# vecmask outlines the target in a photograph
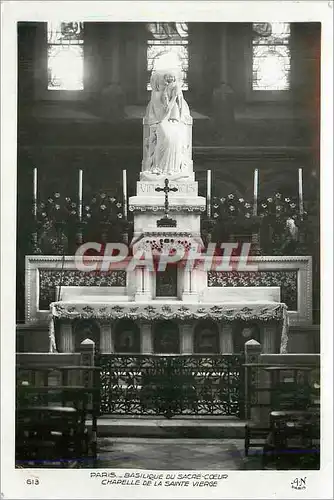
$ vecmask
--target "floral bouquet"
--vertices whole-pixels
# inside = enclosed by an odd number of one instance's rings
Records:
[[[270,224],[275,225],[286,224],[287,220],[292,219],[297,223],[303,220],[307,216],[307,212],[304,209],[302,217],[299,210],[298,200],[290,197],[284,197],[281,193],[277,192],[271,197],[266,198],[260,201],[258,205],[258,213],[261,218],[267,217]]]
[[[37,204],[37,219],[42,226],[46,226],[53,225],[59,223],[68,223],[77,220],[78,214],[78,210],[77,203],[73,201],[70,197],[63,197],[59,192],[55,192],[53,195],[48,198],[46,202],[41,202]]]
[[[123,219],[123,206],[121,202],[114,197],[102,192],[94,196],[89,203],[83,205],[83,211],[82,215],[83,221],[87,222],[102,223],[108,224],[109,223],[114,223]]]
[[[253,214],[253,204],[243,198],[231,193],[225,197],[219,198],[215,197],[213,200],[213,218],[221,221],[229,226],[250,227],[257,226],[260,222],[258,217]]]

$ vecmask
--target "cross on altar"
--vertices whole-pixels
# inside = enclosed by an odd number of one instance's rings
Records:
[[[164,192],[165,194],[165,200],[164,209],[165,213],[164,217],[157,222],[158,227],[176,227],[176,221],[170,218],[168,214],[169,212],[169,203],[168,194],[171,192],[177,192],[179,188],[173,187],[174,188],[169,187],[169,180],[167,177],[164,182],[164,188],[157,187],[154,191],[160,192]]]

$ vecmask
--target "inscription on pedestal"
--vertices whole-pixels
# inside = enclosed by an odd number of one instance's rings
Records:
[[[169,185],[170,188],[177,188],[177,192],[171,194],[171,196],[184,195],[192,195],[197,196],[198,187],[197,182],[181,183],[171,181]],[[137,196],[151,194],[156,194],[156,188],[163,188],[163,182],[137,182]]]

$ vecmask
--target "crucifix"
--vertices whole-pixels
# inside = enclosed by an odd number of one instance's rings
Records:
[[[176,227],[176,221],[170,218],[168,214],[169,214],[169,201],[168,196],[169,192],[176,192],[179,190],[176,187],[172,188],[169,187],[169,181],[167,177],[164,182],[164,188],[157,187],[154,191],[160,192],[164,192],[165,194],[164,213],[165,211],[164,217],[158,221],[157,222],[157,226],[160,227]]]

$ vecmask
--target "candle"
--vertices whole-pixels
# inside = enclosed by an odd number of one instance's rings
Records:
[[[300,215],[302,216],[304,211],[303,206],[303,170],[304,169],[300,168],[298,170],[298,181],[299,199],[299,207]]]
[[[37,168],[34,168],[33,173],[33,211],[35,219],[37,218]]]
[[[253,215],[256,216],[257,216],[257,212],[258,196],[258,186],[259,174],[258,169],[255,169],[254,172],[254,196]]]
[[[125,219],[127,218],[127,173],[125,169],[123,171],[123,211]]]
[[[211,170],[208,170],[207,173],[207,215],[210,219],[211,215]]]
[[[79,219],[81,222],[82,218],[82,211],[83,185],[83,171],[81,168],[79,171],[79,178],[78,197],[78,211]]]

